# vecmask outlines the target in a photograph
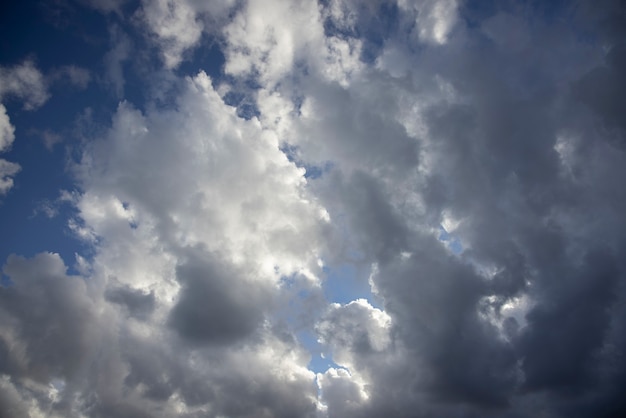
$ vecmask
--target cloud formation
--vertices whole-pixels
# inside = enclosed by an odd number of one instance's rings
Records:
[[[49,96],[45,79],[39,70],[35,67],[33,62],[28,60],[14,67],[6,67],[0,66],[0,153],[9,151],[15,138],[15,128],[11,123],[7,110],[3,103],[8,98],[17,98],[23,102],[24,109],[32,110],[44,104]],[[19,164],[0,158],[0,197],[6,194],[14,185],[13,177],[22,169]]]
[[[294,2],[276,0],[208,5],[203,2],[142,2],[130,20],[121,16],[122,2],[111,8],[94,3],[104,14],[114,10],[129,37],[137,27],[150,29],[145,39],[154,48],[159,76],[145,85],[150,90],[167,78],[167,91],[139,103],[122,100],[103,127],[82,142],[69,165],[77,188],[64,194],[74,210],[68,226],[90,251],[77,259],[73,274],[57,253],[8,257],[0,293],[0,408],[15,416],[350,417],[511,417],[620,416],[626,409],[620,393],[626,381],[624,311],[626,211],[626,127],[623,120],[626,9],[617,0],[549,7],[537,5],[484,5],[447,0]],[[40,106],[46,99],[45,84],[30,63],[0,73],[7,81],[1,93],[21,98],[27,106]],[[183,65],[208,41],[218,44],[225,60],[222,74],[184,74]],[[332,291],[348,279],[328,274],[348,264],[371,293],[336,303]],[[120,62],[133,59],[121,39],[107,57],[107,74],[119,97],[125,97]],[[0,105],[0,150],[9,148],[15,134],[4,107]],[[310,333],[331,366],[314,371]]]

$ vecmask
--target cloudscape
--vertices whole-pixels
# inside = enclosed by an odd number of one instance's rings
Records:
[[[626,36],[626,5],[620,0],[525,1],[435,0],[34,0],[1,2],[0,13],[0,417],[199,417],[300,418],[403,417],[605,418],[626,416]]]

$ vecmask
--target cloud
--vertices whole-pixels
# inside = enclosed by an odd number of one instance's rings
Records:
[[[142,6],[141,13],[143,20],[155,37],[157,43],[160,47],[162,58],[166,68],[175,68],[182,62],[184,53],[194,48],[200,43],[203,31],[215,31],[211,26],[215,25],[219,28],[231,9],[235,6],[235,2],[231,0],[224,2],[204,2],[189,0],[182,1],[161,0],[157,1],[144,1]]]
[[[91,81],[91,74],[87,69],[73,65],[65,65],[51,72],[48,78],[51,82],[55,83],[59,81],[64,81],[80,89],[86,89]]]
[[[425,42],[437,44],[446,44],[449,35],[458,19],[458,10],[459,4],[458,0],[433,0],[411,1],[400,0],[398,3],[399,8],[404,12],[414,16],[416,27],[413,29],[417,34],[420,40]]]
[[[133,46],[128,36],[117,26],[111,26],[110,33],[112,48],[104,55],[104,61],[106,69],[105,78],[107,83],[111,85],[114,93],[118,99],[124,97],[124,93],[125,81],[123,63],[129,59]]]
[[[93,251],[88,258],[77,257],[82,275],[71,275],[58,255],[46,252],[29,259],[11,255],[4,269],[0,326],[1,401],[18,414],[31,408],[62,416],[130,416],[335,417],[402,416],[430,417],[619,416],[626,408],[620,396],[626,378],[624,320],[626,197],[621,179],[626,178],[621,102],[624,33],[618,24],[624,6],[604,1],[587,14],[584,3],[566,12],[507,5],[479,8],[454,1],[306,2],[246,2],[221,6],[164,1],[143,3],[137,17],[151,30],[151,41],[163,60],[172,99],[119,104],[108,125],[85,140],[71,168],[78,187],[66,200],[76,209],[68,227]],[[226,59],[220,80],[201,72],[185,77],[178,66],[203,44],[203,36],[219,44]],[[334,304],[333,287],[345,284],[327,273],[347,264],[371,294]],[[314,335],[331,368],[312,372],[305,334]],[[228,93],[244,95],[255,111],[247,113],[228,105]],[[5,137],[13,132],[5,115]]]
[[[189,260],[177,266],[176,271],[178,280],[182,286],[178,300],[170,315],[170,325],[183,337],[195,342],[214,344],[231,343],[251,334],[264,320],[263,310],[268,304],[269,290],[242,275],[236,268],[222,265],[218,256],[200,252],[198,255],[192,254]],[[237,283],[236,287],[231,283]]]
[[[263,327],[256,338],[238,347],[220,347],[202,351],[178,345],[171,335],[160,333],[157,322],[137,322],[124,316],[116,307],[121,303],[126,304],[130,312],[137,313],[137,306],[145,306],[146,297],[126,287],[116,285],[105,291],[106,301],[102,297],[102,289],[97,281],[87,281],[81,277],[67,275],[65,266],[57,254],[42,253],[30,259],[11,256],[3,270],[12,283],[11,287],[2,287],[1,360],[1,373],[12,377],[2,380],[2,409],[25,414],[45,411],[48,416],[77,416],[83,413],[95,416],[140,416],[167,415],[199,416],[208,414],[238,416],[315,416],[315,389],[311,372],[301,365],[303,353],[289,338],[281,339],[272,330]]]
[[[24,381],[31,381],[45,385],[55,378],[68,379],[82,372],[95,354],[95,350],[100,343],[100,334],[94,301],[89,294],[88,285],[83,278],[68,276],[63,262],[57,254],[43,253],[29,260],[15,256],[10,256],[2,270],[13,283],[11,287],[2,287],[0,295],[2,310],[2,344],[10,349],[3,360],[2,369],[23,386]]]
[[[574,90],[579,99],[593,110],[605,125],[610,137],[622,148],[626,145],[624,141],[626,137],[626,126],[623,120],[618,114],[623,105],[623,93],[626,89],[625,80],[620,75],[626,68],[626,47],[622,45],[616,45],[611,48],[606,57],[606,65],[594,68],[582,77],[576,84]]]
[[[357,416],[386,410],[405,411],[430,398],[457,409],[424,408],[423,416],[436,412],[461,413],[464,404],[481,411],[565,411],[573,398],[564,403],[555,401],[572,388],[590,394],[586,401],[595,406],[593,384],[599,378],[608,392],[614,378],[601,371],[615,360],[605,352],[618,317],[606,315],[625,273],[612,262],[615,253],[622,251],[618,233],[607,226],[625,227],[618,214],[625,203],[613,180],[622,175],[620,151],[609,159],[609,149],[619,145],[601,123],[616,125],[616,119],[596,119],[571,98],[579,81],[606,59],[610,69],[596,82],[619,87],[613,68],[616,51],[604,56],[582,46],[575,51],[575,35],[566,26],[541,26],[534,36],[555,36],[561,43],[535,47],[527,54],[536,58],[532,67],[525,66],[513,51],[523,49],[525,39],[497,39],[497,15],[483,24],[498,41],[486,46],[481,35],[457,28],[467,39],[451,37],[431,48],[410,49],[412,39],[391,38],[377,54],[378,71],[355,71],[343,86],[332,85],[310,67],[297,83],[301,105],[286,100],[290,86],[258,97],[263,121],[279,130],[284,129],[305,165],[331,161],[334,169],[310,183],[333,219],[344,219],[346,246],[375,267],[371,281],[394,325],[389,353],[394,360],[368,384],[372,392],[386,395],[367,399],[345,394]],[[456,218],[454,234],[462,244],[461,254],[451,254],[437,239],[439,224]],[[604,100],[580,95],[593,111],[609,116],[613,107],[609,94],[601,93]],[[557,355],[538,348],[552,339],[557,347],[576,346],[560,363],[549,360]],[[359,373],[372,369],[371,362],[363,364],[353,375],[333,371],[336,382],[353,379],[347,387],[360,387]],[[541,390],[549,394],[537,407],[525,401]],[[517,300],[526,300],[520,322],[511,314]],[[580,298],[586,291],[589,282],[599,297],[583,302]],[[529,23],[518,14],[520,31]],[[570,311],[572,304],[580,307],[580,317]],[[342,13],[358,22],[362,15]],[[572,332],[567,331],[566,318],[571,316]],[[596,260],[588,268],[578,260]],[[337,416],[348,413],[338,403]],[[563,72],[558,61],[571,63]],[[553,331],[544,334],[540,322]],[[326,413],[334,417],[332,401]],[[595,203],[611,201],[611,208]],[[279,123],[271,116],[281,111]],[[579,332],[573,333],[574,323],[580,324]],[[601,191],[590,185],[602,183]],[[529,395],[517,397],[520,389]]]
[[[0,67],[0,100],[4,101],[6,97],[12,96],[21,99],[24,103],[24,109],[31,110],[37,108],[44,104],[49,97],[46,83],[44,77],[36,67],[32,61],[27,60],[20,64],[13,67]]]
[[[85,413],[95,416],[179,415],[278,416],[314,416],[318,407],[314,374],[306,368],[308,357],[289,329],[281,327],[273,301],[287,297],[291,290],[284,287],[282,277],[292,277],[306,289],[318,287],[320,238],[326,223],[323,211],[306,190],[303,171],[287,160],[272,133],[261,130],[257,121],[240,119],[213,89],[209,78],[203,73],[184,81],[175,108],[156,109],[144,114],[126,103],[120,105],[109,132],[87,145],[79,165],[73,167],[83,190],[70,198],[78,212],[70,227],[95,248],[95,256],[83,271],[89,279],[65,275],[57,255],[41,255],[32,260],[19,260],[25,272],[21,274],[12,258],[5,272],[13,282],[23,281],[41,287],[49,283],[35,273],[43,270],[56,273],[66,285],[50,283],[59,293],[77,294],[75,303],[65,302],[79,320],[56,326],[79,340],[86,332],[96,333],[86,340],[99,346],[100,337],[108,339],[96,356],[91,345],[73,344],[70,359],[50,356],[47,366],[50,371],[38,378],[42,386],[61,378],[65,385],[57,402],[38,400],[40,408],[50,407],[63,417]],[[12,296],[11,315],[19,322],[38,324],[26,311],[18,309],[20,298]],[[25,373],[18,384],[20,388],[35,378]],[[33,343],[30,333],[23,343],[27,347]],[[54,327],[41,319],[39,328]],[[43,396],[41,391],[28,389],[36,396]],[[43,305],[41,313],[56,307]]]
[[[15,128],[11,123],[6,111],[4,105],[0,104],[0,152],[4,152],[10,149],[15,137],[14,134]],[[16,164],[0,158],[0,196],[5,194],[13,187],[13,181],[12,177],[20,170],[20,166]]]
[[[0,158],[0,195],[6,194],[13,186],[13,176],[19,172],[21,168],[20,165],[8,161]]]
[[[15,136],[14,135],[15,129],[11,123],[9,118],[6,112],[4,105],[0,104],[0,152],[3,152],[9,149],[14,140]]]
[[[142,318],[150,315],[155,307],[156,300],[153,292],[147,293],[142,292],[141,290],[135,289],[127,285],[120,286],[110,286],[105,292],[105,298],[109,301],[127,309],[130,315],[138,318]]]
[[[25,110],[33,110],[43,105],[49,97],[46,81],[40,71],[35,67],[33,62],[28,60],[13,67],[0,67],[0,102],[4,101],[8,98],[15,97],[23,101]],[[15,138],[15,129],[10,120],[5,106],[0,103],[0,153],[9,150]],[[0,196],[5,195],[14,185],[13,176],[21,170],[21,165],[0,158]]]

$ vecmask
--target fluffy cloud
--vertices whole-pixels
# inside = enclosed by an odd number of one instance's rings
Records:
[[[206,30],[212,33],[216,33],[214,26],[220,27],[229,12],[236,5],[233,0],[217,2],[208,2],[193,0],[177,1],[165,0],[157,1],[144,1],[141,14],[145,23],[152,32],[159,46],[165,66],[169,68],[177,67],[183,59],[183,53],[195,47],[200,43],[203,31]]]
[[[275,301],[289,293],[282,278],[291,276],[306,289],[318,288],[320,242],[327,220],[323,210],[307,192],[303,171],[287,160],[272,132],[264,131],[257,122],[239,119],[234,109],[224,104],[205,73],[183,81],[176,108],[155,109],[145,115],[126,103],[120,105],[109,133],[87,145],[75,170],[84,191],[68,196],[79,212],[70,227],[97,250],[93,261],[80,269],[89,277],[62,279],[82,290],[88,282],[92,293],[79,306],[80,330],[58,325],[59,329],[81,339],[82,329],[95,333],[97,320],[106,322],[103,333],[84,339],[95,345],[102,338],[112,338],[93,360],[93,348],[73,343],[74,353],[66,359],[51,357],[47,366],[55,370],[40,377],[40,385],[52,384],[53,379],[63,379],[62,401],[52,403],[70,417],[74,414],[130,416],[147,415],[314,416],[318,407],[313,373],[306,368],[309,357],[275,314]],[[64,268],[57,256],[41,256],[32,261],[24,260],[24,278],[8,262],[6,273],[14,283],[50,283],[62,295],[77,292],[35,275],[32,265],[52,257],[60,277]],[[36,321],[16,308],[12,316],[35,327]],[[75,369],[93,363],[93,373]],[[19,378],[26,382],[34,379],[30,375]],[[14,306],[24,306],[16,296]],[[83,329],[82,322],[95,321]]]
[[[47,86],[44,78],[40,71],[35,67],[32,61],[26,61],[21,64],[13,67],[0,67],[0,102],[12,97],[20,99],[24,104],[24,108],[28,110],[34,109],[44,104],[48,98]],[[0,103],[0,152],[6,152],[11,146],[15,138],[15,129],[11,122],[4,105]],[[13,186],[13,176],[21,170],[20,165],[0,158],[0,196],[5,195]]]
[[[308,355],[274,315],[274,301],[284,292],[282,278],[289,275],[313,290],[318,286],[318,244],[326,222],[324,213],[305,189],[303,171],[288,161],[271,132],[264,132],[256,122],[239,119],[233,108],[224,104],[205,74],[184,81],[177,108],[156,110],[146,115],[122,103],[107,135],[89,145],[76,169],[84,191],[67,196],[78,208],[78,217],[71,225],[75,232],[98,249],[92,262],[80,268],[87,277],[70,276],[57,254],[41,254],[30,260],[12,256],[3,270],[12,284],[2,288],[4,354],[2,372],[11,379],[4,382],[7,406],[30,402],[33,410],[49,410],[51,415],[145,416],[315,416],[318,407],[313,373],[307,369]],[[53,386],[57,392],[54,399],[47,395]]]
[[[0,402],[16,414],[75,416],[218,416],[248,417],[479,416],[619,416],[626,408],[620,396],[626,378],[624,324],[626,200],[621,179],[626,178],[622,109],[624,56],[623,6],[607,1],[589,11],[584,1],[562,19],[552,19],[548,10],[502,6],[481,9],[454,1],[406,1],[248,2],[211,6],[194,2],[144,2],[137,17],[150,29],[166,69],[176,68],[207,36],[220,43],[225,59],[223,79],[213,80],[202,71],[185,78],[169,72],[173,100],[120,104],[102,134],[82,144],[81,157],[71,166],[79,186],[66,196],[77,211],[69,226],[94,251],[88,260],[79,257],[80,276],[69,274],[58,255],[44,253],[29,259],[11,256],[4,269],[8,279],[1,289]],[[333,283],[324,273],[349,264],[370,287],[372,300],[360,298],[342,304],[323,301],[324,290],[332,299]],[[299,339],[302,331],[315,334],[332,367],[313,373],[307,366],[311,357]],[[244,94],[253,105],[252,115],[227,105],[229,93]],[[0,115],[5,139],[12,136],[8,117]]]
[[[6,108],[0,103],[0,152],[3,152],[9,149],[14,140],[14,128],[6,112]],[[12,175],[13,176],[20,170],[20,166],[0,158],[0,196],[6,194],[13,185]]]
[[[6,108],[0,103],[0,152],[7,150],[13,142],[15,137],[14,134],[15,129],[11,124],[8,116],[6,112]]]
[[[289,134],[304,165],[322,165],[329,160],[334,168],[311,183],[333,218],[347,220],[346,245],[375,267],[372,283],[394,325],[389,353],[403,368],[385,359],[386,369],[368,383],[373,394],[382,391],[386,395],[369,399],[345,392],[351,406],[331,401],[326,412],[331,416],[346,416],[348,407],[358,416],[413,409],[426,398],[436,398],[442,405],[424,409],[422,414],[462,414],[471,409],[498,408],[524,414],[545,411],[559,415],[578,407],[599,408],[600,399],[619,409],[614,386],[622,374],[608,372],[615,360],[608,347],[616,348],[618,320],[616,298],[625,273],[614,257],[624,250],[620,240],[624,200],[615,179],[623,176],[621,145],[622,133],[612,111],[618,108],[620,81],[615,78],[622,48],[616,44],[605,57],[591,46],[575,47],[575,35],[567,26],[535,24],[535,37],[556,36],[560,43],[538,46],[525,28],[535,16],[512,16],[505,10],[486,19],[482,27],[490,41],[461,27],[464,38],[449,37],[438,45],[413,52],[412,38],[401,40],[394,34],[376,54],[377,71],[358,71],[343,85],[333,85],[310,68],[297,85],[301,105],[278,98],[290,96],[286,90],[258,97],[263,120]],[[362,374],[372,368],[373,361],[347,373],[335,370],[324,378],[351,390],[362,386]],[[455,255],[438,240],[440,223],[450,227],[461,246]],[[354,27],[367,21],[367,7],[356,8],[353,14],[339,7],[339,17]],[[514,18],[517,33],[503,38],[501,25]],[[280,122],[272,124],[277,102],[282,104]],[[533,57],[533,67],[520,63],[520,54]],[[542,401],[529,400],[541,392],[547,395]],[[609,148],[618,151],[608,158]]]
[[[34,109],[44,104],[49,97],[46,82],[41,72],[37,69],[32,61],[26,61],[21,64],[13,67],[0,67],[0,100],[4,100],[8,96],[13,96],[21,99],[24,103],[24,108],[28,110]]]

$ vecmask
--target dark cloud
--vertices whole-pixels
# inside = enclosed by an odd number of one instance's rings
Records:
[[[106,289],[104,296],[109,301],[124,307],[128,310],[131,315],[138,317],[143,318],[151,314],[155,307],[156,300],[153,292],[145,293],[138,289],[134,289],[126,285],[120,285]]]
[[[94,314],[94,302],[89,296],[87,286],[82,277],[66,275],[65,265],[57,254],[42,253],[29,260],[16,256],[10,256],[2,271],[13,281],[12,285],[0,288],[0,308],[3,312],[2,319],[4,331],[13,330],[3,335],[4,345],[11,345],[5,367],[15,370],[15,374],[45,382],[54,377],[69,377],[75,375],[85,364],[91,351],[97,346],[99,338],[97,323],[98,319]]]
[[[221,260],[217,255],[205,252],[196,255],[193,250],[189,259],[176,268],[177,278],[182,286],[179,298],[171,313],[169,321],[171,326],[182,336],[194,342],[220,344],[232,343],[251,334],[263,320],[265,308],[268,304],[268,292],[261,283],[255,282],[255,277],[244,277],[245,273]]]
[[[574,84],[574,94],[598,115],[605,130],[608,139],[623,150],[626,149],[626,122],[623,117],[623,110],[626,106],[626,78],[624,74],[626,70],[626,44],[620,44],[612,46],[606,57],[605,64],[595,68],[586,74]]]
[[[587,389],[595,384],[598,362],[598,357],[594,358],[602,347],[610,321],[610,308],[616,297],[616,287],[621,274],[613,255],[605,249],[595,249],[586,255],[583,262],[572,271],[549,279],[553,283],[539,284],[546,287],[541,294],[542,300],[527,314],[528,325],[523,331],[519,345],[523,361],[522,366],[525,376],[523,389],[528,391],[546,389],[577,395],[580,390]]]

